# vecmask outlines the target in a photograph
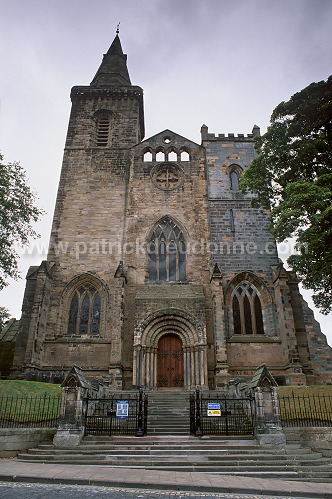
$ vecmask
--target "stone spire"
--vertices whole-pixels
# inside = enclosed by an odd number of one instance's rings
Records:
[[[131,83],[127,67],[127,56],[123,53],[118,31],[108,51],[104,56],[101,64],[95,76],[90,85],[93,86],[130,86]]]

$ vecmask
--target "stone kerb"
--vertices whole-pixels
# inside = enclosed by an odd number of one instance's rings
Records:
[[[53,440],[53,444],[58,447],[67,447],[79,445],[84,435],[84,418],[86,410],[86,403],[87,396],[92,394],[96,395],[98,392],[98,388],[92,386],[86,379],[82,371],[79,367],[74,365],[71,369],[61,386],[62,388],[62,395],[60,413],[59,424],[55,436]]]
[[[281,425],[277,392],[277,384],[265,364],[257,368],[252,380],[244,389],[249,394],[250,392],[254,399],[255,409],[255,434],[258,441],[261,445],[282,446],[286,445],[286,438]]]

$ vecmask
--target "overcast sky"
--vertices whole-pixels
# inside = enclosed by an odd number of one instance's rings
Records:
[[[71,103],[69,98],[71,86],[89,84],[114,37],[117,23],[121,21],[120,36],[124,52],[128,54],[128,66],[132,82],[144,88],[146,137],[168,128],[196,142],[200,142],[200,127],[204,122],[212,133],[250,133],[254,124],[260,125],[262,133],[266,131],[271,113],[275,106],[312,82],[326,79],[332,72],[332,0],[29,0],[0,0],[0,49],[1,75],[0,149],[6,162],[19,160],[26,170],[31,184],[38,194],[38,203],[47,213],[36,227],[42,237],[37,244],[48,244]],[[21,279],[0,292],[0,305],[8,307],[12,315],[19,318],[26,280]],[[21,257],[20,268],[24,278],[29,265],[37,265],[47,256],[35,250],[32,254]],[[332,316],[323,316],[315,310],[315,315],[332,346]],[[311,305],[310,292],[306,291],[303,296]]]

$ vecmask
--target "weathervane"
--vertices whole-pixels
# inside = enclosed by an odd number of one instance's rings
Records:
[[[119,30],[120,22],[117,24],[116,33],[117,34],[119,34]]]

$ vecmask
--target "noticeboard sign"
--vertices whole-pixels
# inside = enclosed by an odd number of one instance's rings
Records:
[[[221,416],[220,404],[218,403],[208,403],[208,407],[207,414],[209,416]]]
[[[119,418],[128,418],[129,406],[129,402],[126,400],[120,400],[122,401],[117,401],[116,410],[116,417]]]

